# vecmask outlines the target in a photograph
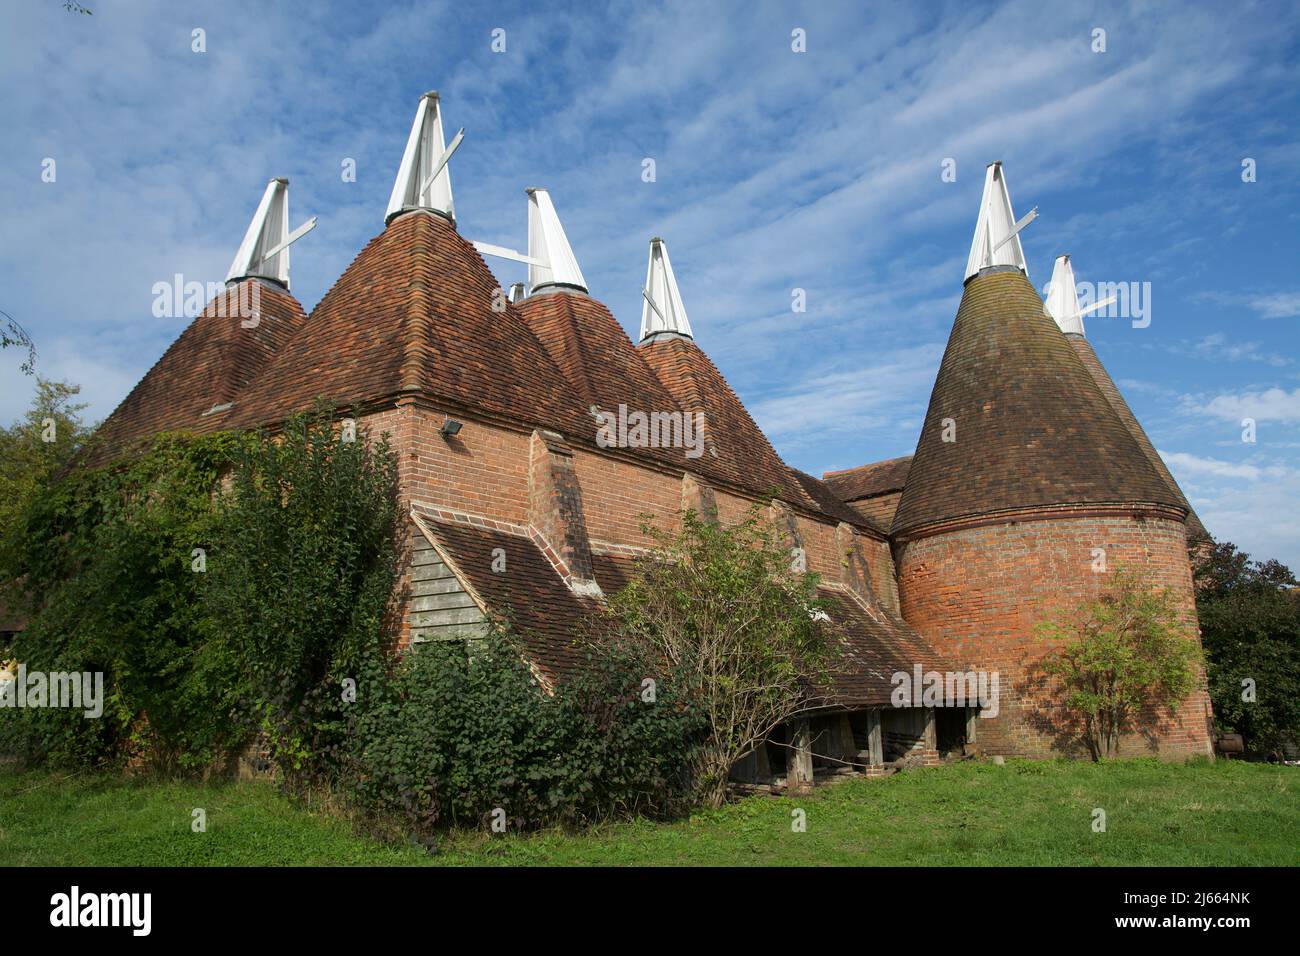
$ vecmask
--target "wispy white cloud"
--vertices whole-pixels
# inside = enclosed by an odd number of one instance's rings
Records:
[[[1257,312],[1265,319],[1286,318],[1300,316],[1300,292],[1284,292],[1253,296],[1248,302],[1249,307]]]
[[[1230,362],[1247,361],[1264,363],[1274,367],[1284,367],[1295,363],[1295,359],[1267,349],[1258,341],[1231,341],[1226,333],[1218,332],[1206,336],[1194,342],[1183,341],[1169,347],[1170,351],[1177,354],[1210,360]]]
[[[1223,421],[1238,422],[1248,417],[1258,423],[1271,422],[1289,423],[1300,422],[1300,388],[1289,391],[1276,387],[1254,391],[1244,391],[1219,394],[1206,400],[1190,399],[1190,410]]]
[[[1168,452],[1160,451],[1159,453],[1171,470],[1179,474],[1189,474],[1193,476],[1203,476],[1207,475],[1219,478],[1239,478],[1251,481],[1259,480],[1262,470],[1254,465],[1246,463],[1236,463],[1180,452]]]

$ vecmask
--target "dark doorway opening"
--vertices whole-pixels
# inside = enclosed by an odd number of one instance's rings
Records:
[[[962,755],[967,743],[967,707],[939,707],[934,710],[935,720],[936,748],[941,756]]]

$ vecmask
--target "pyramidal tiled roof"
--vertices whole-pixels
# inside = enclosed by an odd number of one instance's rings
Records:
[[[717,473],[735,485],[763,494],[775,492],[788,502],[815,511],[819,509],[778,455],[720,372],[704,352],[690,339],[675,336],[670,338],[657,337],[641,344],[637,349],[684,410],[703,413],[706,450],[698,469],[703,473]]]
[[[247,279],[231,284],[196,317],[98,429],[84,461],[92,466],[119,457],[133,444],[164,431],[211,432],[230,427],[233,408],[247,386],[272,363],[276,354],[298,335],[305,321],[303,309],[295,297],[276,284]]]
[[[681,448],[628,448],[633,455],[656,460],[761,495],[777,489],[785,500],[826,516],[875,528],[838,500],[819,480],[786,467],[709,358],[689,339],[659,339],[636,348],[606,306],[588,295],[577,291],[559,290],[531,295],[516,308],[570,384],[573,401],[581,408],[617,413],[620,405],[643,412],[704,411],[705,454],[689,459]],[[598,423],[592,417],[576,437],[589,438],[596,432]],[[754,450],[761,465],[757,471],[750,466],[754,460],[743,450]],[[726,435],[722,448],[714,439]]]
[[[680,410],[677,402],[656,376],[643,355],[632,344],[622,327],[603,304],[586,294],[577,291],[558,290],[529,296],[515,307],[572,386],[573,401],[588,410],[592,405],[603,411],[617,411],[620,402],[646,412]],[[597,424],[593,419],[590,430],[594,434]]]
[[[564,376],[511,304],[502,306],[497,281],[477,252],[442,215],[418,210],[399,215],[367,245],[312,312],[303,329],[236,403],[231,423],[243,427],[277,421],[323,397],[343,406],[410,394],[422,394],[520,421],[582,435],[593,429]]]
[[[940,368],[913,461],[893,524],[894,534],[910,532],[944,520],[1055,505],[1141,503],[1186,507],[1162,480],[1043,306],[1033,287],[1021,270],[1004,268],[981,272],[968,280]],[[946,419],[954,441],[943,441]]]
[[[1099,359],[1088,340],[1083,335],[1069,334],[1066,338],[1080,358],[1104,396],[1138,444],[1147,459],[1183,507],[1188,509],[1187,523],[1189,534],[1198,537],[1206,537],[1208,533],[1183,493],[1177,482]]]

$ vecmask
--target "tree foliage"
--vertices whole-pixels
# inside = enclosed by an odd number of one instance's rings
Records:
[[[1242,733],[1248,750],[1265,754],[1280,749],[1286,740],[1300,740],[1300,593],[1291,570],[1276,560],[1256,562],[1230,542],[1217,542],[1193,553],[1197,608],[1207,660],[1210,694],[1218,728]]]
[[[709,805],[719,805],[725,796],[728,775],[735,762],[764,741],[778,725],[817,705],[825,687],[830,643],[821,618],[816,575],[797,570],[779,534],[756,508],[737,524],[725,526],[686,511],[679,531],[669,532],[645,522],[642,529],[656,541],[652,552],[639,562],[633,581],[611,598],[601,640],[627,649],[643,660],[654,662],[701,714],[707,725],[706,739],[692,754],[692,776],[699,795]]]
[[[32,758],[87,766],[138,757],[161,769],[199,769],[219,758],[237,737],[229,717],[237,683],[225,646],[202,605],[200,576],[191,570],[193,548],[208,546],[214,528],[210,494],[233,441],[228,435],[191,439],[164,435],[143,452],[108,468],[72,470],[66,477],[40,485],[20,517],[0,575],[21,584],[21,597],[33,616],[12,651],[32,671],[103,672],[108,703],[102,719],[86,720],[79,711],[56,709],[7,713],[6,728],[10,748]]]
[[[386,644],[384,618],[394,588],[399,554],[396,457],[384,436],[372,436],[362,427],[351,433],[335,427],[332,408],[322,407],[289,420],[277,436],[261,434],[232,448],[230,482],[219,498],[203,597],[208,613],[240,665],[249,693],[249,704],[276,761],[292,782],[326,774],[343,736],[346,685],[383,656]]]
[[[686,801],[688,790],[684,769],[687,753],[701,726],[696,716],[667,688],[651,703],[637,695],[642,669],[629,659],[594,652],[585,667],[548,692],[538,682],[507,627],[496,624],[481,638],[414,645],[402,658],[391,681],[368,680],[352,727],[353,759],[347,780],[360,807],[401,820],[406,832],[428,839],[439,826],[453,825],[514,830],[554,824],[578,824],[618,817],[668,814]]]
[[[1173,592],[1155,586],[1147,574],[1116,567],[1110,573],[1109,582],[1096,599],[1085,602],[1061,619],[1039,624],[1040,634],[1060,645],[1042,664],[1046,673],[1059,681],[1064,704],[1078,721],[1080,737],[1094,761],[1119,754],[1121,735],[1139,729],[1182,701],[1195,688],[1200,654],[1195,643],[1188,637],[1188,626],[1180,617]]]
[[[80,392],[79,386],[37,377],[35,394],[25,417],[0,430],[0,549],[12,549],[18,546],[22,533],[21,518],[36,495],[44,490],[54,475],[67,463],[86,440],[90,432],[80,415],[87,405],[73,401]]]
[[[27,351],[27,356],[20,366],[22,372],[29,375],[33,373],[36,360],[36,350],[33,342],[28,334],[17,321],[12,318],[8,313],[0,311],[0,350],[14,347]]]

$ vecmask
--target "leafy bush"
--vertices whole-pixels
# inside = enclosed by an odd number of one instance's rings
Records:
[[[688,782],[683,772],[689,749],[702,727],[698,717],[673,696],[671,681],[647,703],[639,693],[644,670],[630,659],[593,651],[587,667],[549,693],[541,687],[506,629],[494,625],[482,639],[414,645],[404,655],[390,683],[376,673],[362,686],[353,730],[352,793],[362,806],[401,818],[412,833],[428,836],[440,825],[491,825],[494,812],[511,830],[553,824],[577,824],[605,818],[669,813],[685,798]]]
[[[1043,671],[1059,680],[1064,702],[1079,722],[1079,735],[1095,761],[1118,754],[1121,736],[1138,726],[1144,717],[1181,702],[1195,686],[1199,653],[1168,589],[1156,588],[1145,574],[1118,568],[1112,571],[1109,584],[1095,600],[1085,602],[1064,620],[1043,622],[1038,629],[1046,638],[1065,644],[1043,660]]]
[[[601,640],[608,646],[616,646],[671,673],[681,692],[708,724],[706,739],[692,754],[692,777],[698,798],[715,807],[724,802],[730,768],[783,723],[820,703],[818,687],[826,687],[830,644],[818,614],[817,575],[796,570],[780,534],[756,507],[740,522],[727,526],[685,511],[680,530],[672,533],[645,523],[642,529],[656,541],[654,550],[639,562],[633,581],[611,598]]]
[[[328,775],[345,731],[345,683],[379,667],[385,651],[385,612],[394,591],[399,553],[396,457],[384,436],[372,441],[363,428],[350,433],[334,427],[332,409],[321,407],[287,421],[280,436],[260,435],[233,448],[231,485],[220,497],[203,598],[207,613],[230,648],[249,690],[248,706],[289,783]]]
[[[1292,571],[1277,561],[1257,562],[1228,542],[1219,542],[1194,554],[1197,607],[1207,659],[1210,696],[1219,729],[1242,733],[1248,750],[1263,753],[1281,749],[1287,741],[1300,741],[1300,595]]]
[[[62,480],[33,495],[5,557],[7,577],[20,578],[34,614],[11,651],[30,671],[103,672],[107,702],[101,719],[86,719],[80,710],[54,708],[3,712],[4,748],[33,760],[80,765],[117,761],[135,755],[160,769],[200,769],[222,758],[240,739],[229,714],[239,691],[235,668],[200,601],[201,575],[191,571],[192,550],[207,544],[214,528],[210,493],[233,440],[224,435],[195,439],[163,437],[138,456],[109,468],[75,470]]]
[[[259,730],[265,732],[275,758],[290,779],[317,772],[332,759],[344,728],[338,680],[359,672],[366,656],[383,656],[383,613],[392,593],[396,560],[396,461],[385,441],[346,440],[333,429],[333,410],[323,407],[289,421],[280,435],[161,436],[139,455],[96,469],[76,468],[32,497],[19,532],[4,551],[3,577],[20,580],[34,615],[11,651],[30,671],[102,671],[108,700],[102,719],[86,719],[78,709],[5,710],[0,723],[0,747],[30,759],[90,766],[136,758],[162,771],[199,771],[224,763]]]
[[[167,772],[197,772],[225,764],[259,732],[290,789],[316,784],[340,786],[369,814],[400,817],[409,830],[426,835],[439,825],[478,823],[500,806],[514,828],[673,811],[691,793],[687,767],[706,726],[677,688],[698,692],[662,660],[592,644],[586,665],[551,689],[541,687],[506,628],[472,642],[418,646],[399,657],[390,643],[400,533],[396,458],[386,439],[337,430],[331,408],[290,419],[276,435],[162,436],[132,459],[97,469],[76,468],[32,497],[2,573],[21,580],[36,613],[13,651],[29,670],[103,671],[107,701],[102,720],[68,709],[7,710],[0,720],[0,746],[36,760],[84,766],[140,760]],[[642,697],[642,678],[656,675],[654,700]]]

